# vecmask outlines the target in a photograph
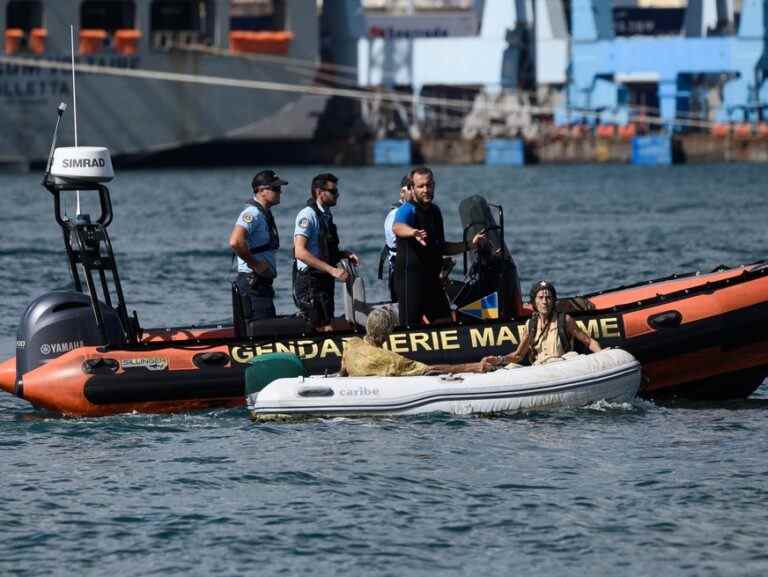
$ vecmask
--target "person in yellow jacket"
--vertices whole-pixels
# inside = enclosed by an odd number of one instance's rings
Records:
[[[472,363],[427,365],[404,356],[383,347],[395,325],[394,316],[388,309],[375,309],[368,316],[366,324],[366,335],[363,339],[356,337],[346,342],[343,354],[340,375],[345,376],[413,376],[468,372],[473,373],[486,372],[493,369],[492,357],[487,357],[478,362]]]

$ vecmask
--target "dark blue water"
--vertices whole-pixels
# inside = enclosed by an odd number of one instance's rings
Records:
[[[729,403],[605,406],[492,419],[441,417],[315,421],[264,425],[250,422],[244,410],[168,416],[127,415],[96,420],[43,418],[13,396],[0,396],[0,476],[4,490],[0,505],[0,575],[462,575],[738,575],[765,575],[768,571],[768,466],[764,454],[768,388],[765,384],[750,400]],[[459,239],[458,199],[476,192],[505,207],[507,241],[514,254],[525,286],[542,277],[554,280],[565,295],[681,272],[749,262],[766,257],[767,167],[723,165],[643,169],[624,167],[437,168],[437,200],[444,210],[448,237]],[[116,216],[111,231],[129,304],[147,327],[209,322],[229,318],[227,238],[254,171],[246,170],[121,172],[112,186]],[[39,186],[39,175],[0,177],[0,295],[0,354],[12,356],[16,324],[27,303],[38,294],[69,283],[60,232],[53,222],[51,196]],[[337,169],[342,192],[336,216],[344,244],[362,254],[369,299],[384,298],[385,288],[374,279],[384,214],[402,175],[398,168]],[[276,214],[283,241],[278,307],[291,313],[287,275],[293,216],[304,202],[314,168],[285,168],[280,173],[291,183]]]

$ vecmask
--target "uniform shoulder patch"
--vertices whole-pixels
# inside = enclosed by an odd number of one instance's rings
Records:
[[[245,213],[242,218],[245,223],[251,223],[253,220],[253,215],[249,213]]]
[[[300,228],[304,229],[308,228],[309,224],[309,219],[306,217],[304,217],[299,220],[298,225]]]

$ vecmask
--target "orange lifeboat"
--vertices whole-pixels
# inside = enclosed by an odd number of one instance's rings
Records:
[[[611,124],[599,124],[596,128],[595,132],[597,137],[603,139],[613,139],[616,134],[616,127]]]
[[[284,55],[288,53],[294,34],[289,31],[260,31],[232,30],[229,35],[231,51],[239,53],[251,53]]]
[[[135,55],[138,51],[138,43],[142,35],[142,31],[135,29],[117,29],[114,34],[114,41],[115,51],[120,54],[127,55]]]
[[[46,28],[33,28],[30,32],[29,43],[29,47],[32,52],[36,54],[44,54],[46,49],[46,44],[48,33]]]
[[[107,31],[103,29],[82,29],[79,33],[79,53],[82,55],[88,55],[98,53],[103,49],[104,43],[108,37]]]
[[[731,129],[730,124],[724,123],[716,123],[712,125],[710,130],[712,135],[717,138],[726,138],[730,135]]]
[[[23,30],[18,28],[10,28],[5,30],[4,36],[5,40],[4,45],[4,50],[7,55],[12,55],[16,53],[20,50],[25,35]]]
[[[753,125],[749,123],[738,123],[733,126],[733,133],[735,138],[741,140],[747,140],[751,138],[753,133]]]
[[[618,127],[618,135],[622,140],[629,141],[637,135],[637,125],[634,123],[629,123],[629,124]]]

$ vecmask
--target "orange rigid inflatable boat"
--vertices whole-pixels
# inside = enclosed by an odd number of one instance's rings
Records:
[[[620,313],[625,334],[622,345],[635,354],[642,363],[645,380],[641,393],[647,397],[681,396],[691,398],[746,398],[768,377],[768,331],[765,324],[768,319],[768,263],[760,262],[752,265],[718,270],[705,275],[691,274],[586,296],[598,310],[613,310]]]
[[[647,397],[744,398],[754,391],[768,374],[768,337],[765,328],[768,317],[768,264],[759,263],[705,274],[681,276],[580,297],[596,306],[591,311],[570,311],[579,325],[606,346],[618,346],[632,353],[643,365],[644,380],[640,394]],[[67,415],[95,416],[126,412],[173,412],[242,405],[244,401],[244,371],[252,357],[272,352],[297,352],[313,374],[338,370],[344,340],[356,334],[352,329],[330,334],[275,335],[255,337],[234,337],[232,328],[149,331],[137,343],[118,346],[79,346],[16,378],[15,358],[0,364],[1,387],[38,407]],[[464,319],[454,324],[406,329],[390,336],[389,348],[426,362],[462,362],[508,351],[517,344],[524,320],[489,319],[481,323]]]
[[[368,311],[392,303],[367,303],[361,278],[352,278],[344,290],[345,317],[337,319],[332,333],[315,333],[300,318],[284,317],[267,321],[245,322],[238,294],[233,290],[233,321],[231,326],[143,330],[135,313],[129,317],[107,228],[113,217],[109,191],[103,183],[112,178],[111,160],[105,148],[56,148],[43,184],[53,194],[55,218],[63,232],[74,290],[49,292],[35,299],[23,314],[18,332],[15,357],[0,363],[0,388],[42,409],[73,416],[100,416],[134,411],[163,413],[245,405],[245,371],[253,357],[274,352],[292,352],[300,356],[311,375],[338,371],[345,340],[362,333]],[[605,346],[622,347],[641,361],[644,377],[640,392],[645,397],[746,398],[768,377],[768,262],[675,276],[558,301],[558,307],[569,311],[581,328]],[[464,261],[464,281],[450,281],[445,288],[456,315],[452,323],[403,327],[389,337],[389,349],[427,363],[458,363],[506,353],[515,348],[531,310],[523,308],[515,265],[504,242],[503,209],[494,206],[499,223],[483,197],[462,200],[459,210],[466,240],[485,229],[488,245]],[[62,213],[61,195],[73,191],[98,193],[101,212],[97,219],[82,214],[68,220]]]

